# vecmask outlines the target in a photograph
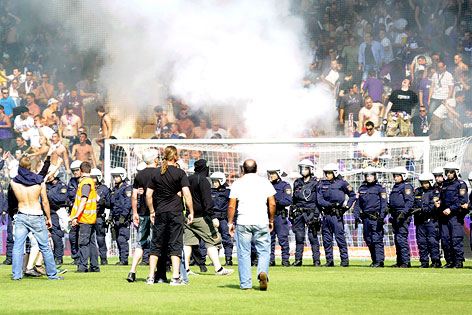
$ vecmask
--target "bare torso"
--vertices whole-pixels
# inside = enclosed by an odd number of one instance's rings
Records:
[[[80,144],[75,144],[73,150],[75,153],[75,159],[81,161],[86,161],[88,162],[91,158],[91,154],[93,154],[92,147],[91,145],[85,144],[84,145]]]
[[[38,215],[42,214],[41,206],[39,197],[41,192],[42,186],[46,187],[44,183],[40,185],[26,186],[22,184],[11,181],[11,186],[13,190],[18,201],[18,211],[27,214],[31,214]]]

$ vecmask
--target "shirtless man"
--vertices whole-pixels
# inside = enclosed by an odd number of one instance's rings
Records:
[[[60,167],[59,172],[59,177],[62,182],[66,182],[66,177],[64,173],[64,167],[65,165],[65,171],[69,174],[71,174],[71,171],[69,167],[69,159],[68,155],[67,150],[60,140],[59,134],[56,132],[52,135],[51,144],[51,164],[54,165],[58,165],[58,160],[61,159],[64,161],[64,165]]]
[[[104,140],[106,139],[110,139],[112,132],[112,121],[110,116],[106,113],[105,108],[101,105],[99,105],[96,110],[97,115],[100,117],[101,121],[101,127],[100,131],[101,137],[95,138],[96,143],[101,147],[99,160],[102,161],[104,157]]]
[[[64,278],[58,276],[53,254],[49,244],[48,233],[47,229],[52,227],[49,204],[43,176],[35,174],[31,172],[31,161],[29,157],[22,157],[19,163],[18,175],[11,181],[11,188],[18,202],[18,213],[15,220],[15,237],[13,249],[13,259],[12,266],[13,280],[21,280],[23,276],[22,270],[23,260],[23,255],[26,238],[30,231],[34,234],[43,257],[47,275],[50,280],[63,280]],[[45,222],[41,205],[47,218]]]
[[[87,134],[85,133],[81,133],[79,137],[79,144],[77,144],[73,145],[72,150],[71,156],[74,160],[78,160],[84,162],[89,162],[91,159],[93,166],[93,168],[96,168],[96,163],[95,156],[93,151],[93,147],[91,145],[87,144]]]
[[[62,136],[62,141],[65,146],[69,146],[69,143],[73,142],[78,136],[78,129],[81,127],[82,123],[79,116],[75,115],[73,106],[68,105],[66,109],[66,113],[61,117],[59,127],[58,126],[59,135]]]

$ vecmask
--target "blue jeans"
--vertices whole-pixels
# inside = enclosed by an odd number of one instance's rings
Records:
[[[237,225],[236,228],[235,239],[236,241],[240,283],[240,289],[252,288],[251,263],[251,242],[254,238],[254,242],[258,257],[257,275],[264,271],[268,276],[268,272],[270,260],[271,239],[268,225]]]
[[[33,216],[20,213],[17,214],[15,221],[15,228],[13,252],[12,271],[14,280],[21,279],[23,275],[22,273],[23,259],[26,238],[29,232],[32,232],[38,243],[39,248],[43,256],[46,272],[49,279],[57,279],[58,276],[53,254],[49,244],[48,233],[43,216]]]

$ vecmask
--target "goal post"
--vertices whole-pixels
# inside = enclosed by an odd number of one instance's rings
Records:
[[[293,185],[294,180],[298,177],[297,164],[302,159],[309,159],[314,162],[316,177],[322,177],[321,168],[328,163],[336,163],[345,179],[349,182],[356,193],[363,180],[362,169],[369,165],[376,167],[379,171],[378,181],[386,186],[388,193],[393,184],[393,179],[390,172],[394,167],[405,166],[409,172],[409,181],[415,187],[420,186],[416,180],[422,172],[429,171],[450,161],[455,161],[461,166],[470,138],[461,138],[432,141],[427,137],[400,137],[368,139],[363,138],[312,138],[290,139],[187,139],[169,140],[149,139],[105,140],[104,177],[106,185],[111,184],[110,169],[118,166],[126,168],[128,179],[132,182],[136,174],[136,167],[141,161],[143,151],[149,148],[157,149],[161,161],[165,146],[174,145],[178,150],[181,168],[191,173],[193,164],[197,160],[204,157],[209,163],[210,173],[217,171],[225,173],[230,186],[240,175],[240,163],[249,157],[255,159],[258,166],[258,173],[262,176],[266,176],[266,169],[274,166],[282,169],[289,175],[283,179]],[[350,258],[369,258],[369,252],[362,238],[362,225],[355,229],[352,210],[345,214],[345,228]],[[390,224],[385,224],[385,253],[387,258],[395,257],[393,233]],[[412,257],[418,257],[416,242],[415,227],[411,222],[409,242]],[[304,252],[307,257],[312,254],[308,246]],[[294,238],[292,234],[291,239],[291,249],[294,249]],[[135,241],[132,236],[131,247],[135,247]],[[335,246],[335,256],[340,254]],[[378,156],[374,160],[370,156]]]

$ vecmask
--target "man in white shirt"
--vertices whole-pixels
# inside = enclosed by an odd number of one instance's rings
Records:
[[[217,120],[213,120],[211,123],[211,129],[209,129],[206,133],[205,138],[207,139],[211,139],[215,137],[218,138],[226,139],[230,138],[230,135],[228,131],[224,129],[220,128],[219,123]],[[222,137],[219,137],[215,134],[218,134]]]
[[[23,133],[22,136],[25,140],[30,141],[30,146],[39,147],[40,147],[40,143],[39,140],[41,136],[45,136],[47,139],[51,140],[54,133],[54,131],[50,128],[46,126],[44,126],[44,120],[40,116],[36,116],[34,119],[34,126]]]
[[[245,290],[252,289],[251,266],[251,242],[253,238],[258,257],[257,273],[261,291],[267,290],[269,262],[270,262],[270,248],[271,242],[270,233],[273,229],[273,223],[276,203],[274,196],[276,192],[271,183],[267,179],[257,175],[257,165],[254,160],[250,159],[244,162],[243,167],[244,176],[234,182],[231,188],[230,201],[228,208],[228,227],[230,235],[235,237],[237,250],[239,268],[240,288]],[[235,213],[236,205],[238,201],[238,219],[237,226],[234,226],[233,221]],[[269,219],[267,213],[267,203],[269,207]]]
[[[28,110],[25,106],[20,109],[20,114],[15,117],[14,124],[14,128],[15,132],[20,133],[20,134],[27,131],[32,127],[34,126],[34,119],[28,115]]]
[[[439,60],[438,65],[438,71],[432,75],[432,83],[430,88],[429,103],[429,110],[433,114],[437,108],[447,99],[452,98],[453,94],[454,83],[454,79],[451,73],[447,71],[447,67],[445,63]]]
[[[364,101],[365,106],[360,109],[359,114],[359,130],[362,131],[366,123],[366,122],[370,121],[374,123],[375,128],[380,127],[380,119],[383,114],[384,107],[382,103],[374,103],[371,96],[367,96]]]
[[[359,154],[363,157],[369,159],[376,160],[381,155],[385,152],[385,147],[384,149],[381,143],[374,142],[372,143],[359,143],[358,148]],[[379,139],[380,141],[381,136],[380,132],[376,131],[374,127],[374,123],[371,121],[366,121],[366,133],[361,135],[359,139]]]

